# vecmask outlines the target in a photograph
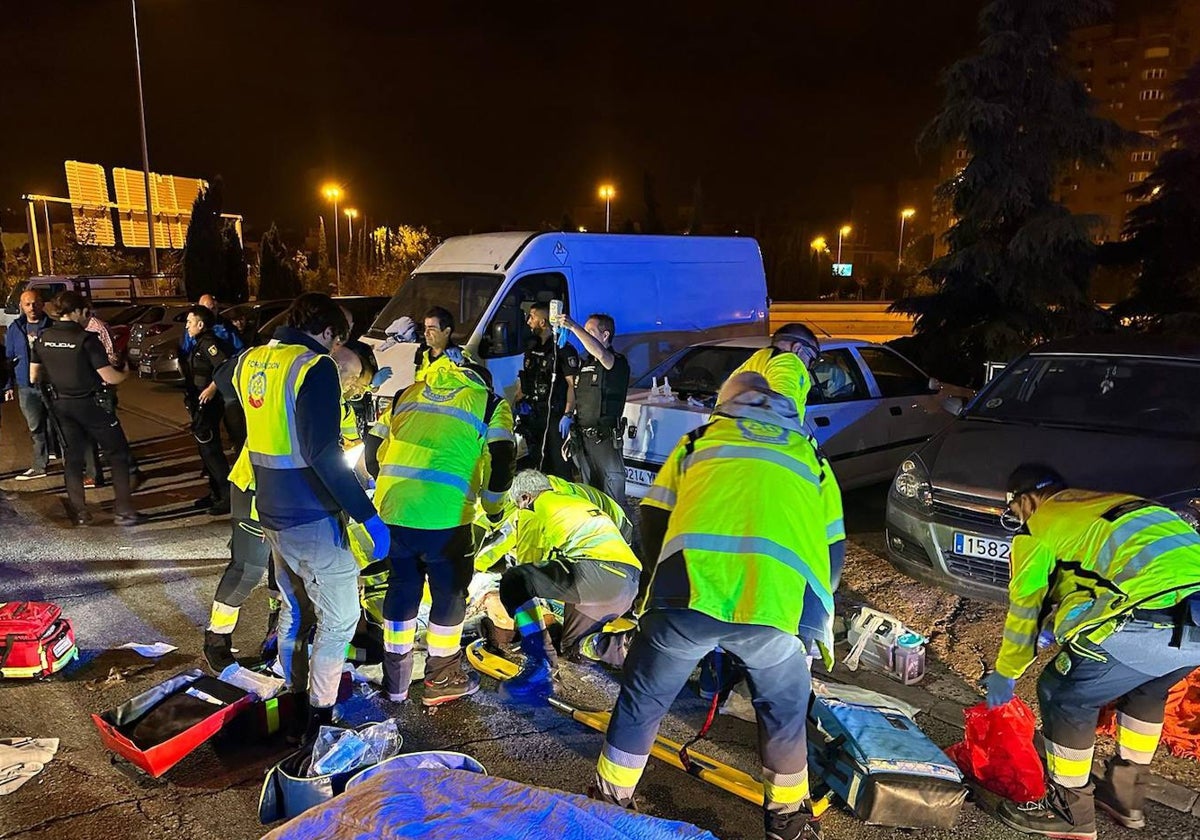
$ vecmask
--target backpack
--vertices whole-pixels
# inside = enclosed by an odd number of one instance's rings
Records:
[[[61,615],[61,609],[55,604],[31,601],[0,602],[0,678],[41,678],[57,672],[78,656],[72,623]]]

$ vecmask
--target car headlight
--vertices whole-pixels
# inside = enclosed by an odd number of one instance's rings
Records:
[[[892,495],[902,501],[926,509],[932,506],[932,492],[927,469],[915,455],[904,460],[898,469],[891,488]]]

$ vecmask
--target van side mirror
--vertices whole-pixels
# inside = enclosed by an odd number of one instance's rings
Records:
[[[935,377],[930,377],[928,384],[929,391],[932,393],[938,393],[942,388],[942,383]]]
[[[955,396],[949,396],[942,403],[943,408],[949,413],[954,416],[961,416],[965,408],[965,402],[961,397]]]
[[[494,356],[498,356],[507,355],[509,348],[509,337],[508,324],[502,321],[496,321],[491,324],[490,331],[490,353]]]

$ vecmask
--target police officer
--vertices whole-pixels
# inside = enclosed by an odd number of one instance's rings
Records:
[[[806,406],[805,402],[812,383],[811,369],[820,357],[820,344],[812,330],[802,323],[789,323],[776,330],[769,346],[756,352],[732,373],[730,378],[742,373],[754,372],[763,375],[773,390],[793,400],[800,418],[804,419]]]
[[[475,693],[479,686],[478,675],[461,669],[461,640],[468,588],[473,572],[472,523],[476,499],[485,480],[496,495],[509,488],[515,451],[511,412],[506,402],[492,392],[487,374],[450,350],[445,360],[428,369],[425,378],[401,392],[392,409],[385,438],[378,450],[379,469],[374,501],[391,534],[390,575],[384,603],[384,688],[391,702],[405,702],[411,682],[417,617],[426,580],[433,596],[426,636],[428,654],[422,698],[424,707],[444,704]]]
[[[578,354],[569,343],[559,348],[555,331],[549,321],[549,305],[535,302],[530,308],[526,322],[534,334],[524,358],[516,393],[516,413],[521,435],[525,438],[532,466],[544,472],[571,480],[571,470],[562,455],[563,438],[569,433],[575,403],[575,385],[580,366]]]
[[[622,685],[599,760],[593,797],[629,808],[661,721],[699,660],[718,647],[738,658],[748,674],[756,708],[770,712],[759,717],[766,836],[778,840],[821,837],[818,824],[812,821],[806,750],[806,720],[811,680],[804,643],[796,636],[803,609],[803,594],[811,588],[825,610],[832,613],[830,566],[817,457],[791,399],[772,391],[760,374],[744,374],[724,385],[713,419],[684,438],[668,458],[642,503],[642,541],[651,577],[648,605],[626,659]]]
[[[581,359],[575,390],[574,430],[569,433],[581,441],[572,458],[584,482],[600,490],[623,506],[626,502],[624,470],[620,429],[629,382],[630,372],[627,359],[611,347],[616,325],[610,314],[596,313],[588,316],[582,327],[563,314],[557,326],[571,331],[581,342],[586,354]]]
[[[32,381],[45,389],[51,397],[52,409],[63,433],[65,446],[65,484],[68,500],[68,513],[75,525],[88,525],[93,520],[86,507],[83,482],[85,451],[93,442],[99,445],[110,461],[115,499],[115,523],[124,526],[140,524],[145,519],[133,508],[128,443],[115,410],[114,394],[108,389],[124,380],[127,371],[113,367],[97,336],[84,330],[90,316],[90,308],[86,299],[76,292],[64,291],[55,298],[53,304],[58,319],[43,331],[32,346],[30,376]]]
[[[1025,833],[1088,840],[1096,837],[1095,808],[1097,804],[1125,828],[1143,828],[1146,772],[1158,744],[1168,690],[1200,665],[1200,535],[1174,512],[1154,502],[1131,495],[1072,489],[1058,472],[1041,464],[1022,464],[1010,475],[1007,488],[1008,509],[1024,524],[1013,541],[1009,607],[995,671],[986,678],[988,706],[996,707],[1012,699],[1016,681],[1035,660],[1040,634],[1063,649],[1039,677],[1038,688],[1048,775],[1047,797],[1024,806],[1002,801],[997,814],[1007,825]],[[1108,762],[1104,776],[1094,782],[1091,778],[1095,732],[1100,709],[1116,703],[1118,755]]]
[[[229,465],[224,452],[220,429],[220,425],[225,409],[225,404],[214,378],[218,370],[236,355],[236,351],[230,343],[218,336],[213,328],[216,315],[209,309],[198,304],[189,310],[186,321],[186,331],[191,340],[186,368],[188,375],[186,382],[185,404],[191,416],[191,428],[208,478],[210,494],[194,503],[197,508],[206,509],[211,516],[230,514]]]

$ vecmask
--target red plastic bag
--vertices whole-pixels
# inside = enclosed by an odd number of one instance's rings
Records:
[[[1019,698],[1014,698],[1008,703],[990,710],[985,702],[964,710],[965,726],[964,741],[950,747],[946,752],[965,774],[987,790],[1012,801],[1022,803],[1041,799],[1045,794],[1044,768],[1033,743],[1035,718],[1031,708]]]

